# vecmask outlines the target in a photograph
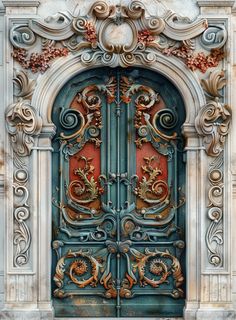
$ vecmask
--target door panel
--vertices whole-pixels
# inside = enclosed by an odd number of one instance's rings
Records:
[[[52,286],[56,316],[85,317],[121,317],[181,316],[183,311],[185,284],[184,273],[184,235],[185,199],[184,195],[185,169],[183,159],[183,140],[181,136],[181,126],[185,118],[183,102],[178,92],[172,84],[161,75],[142,69],[110,69],[102,68],[81,74],[72,80],[62,89],[55,102],[53,110],[53,121],[58,129],[53,141],[53,243]]]

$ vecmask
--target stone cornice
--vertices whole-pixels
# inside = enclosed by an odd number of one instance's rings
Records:
[[[199,7],[232,7],[234,6],[235,0],[198,0],[197,3]]]
[[[3,0],[2,2],[4,7],[6,8],[7,7],[38,7],[40,5],[40,1],[32,0],[25,0],[21,1],[17,0]]]

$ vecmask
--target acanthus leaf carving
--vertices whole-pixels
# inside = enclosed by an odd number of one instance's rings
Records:
[[[231,120],[231,115],[232,115],[230,106],[226,105],[222,105],[216,97],[216,101],[209,101],[205,106],[201,108],[196,118],[196,122],[195,123],[198,134],[203,137],[203,142],[205,146],[207,154],[211,156],[218,156],[223,149],[224,145],[225,139],[228,133]]]
[[[36,110],[30,105],[30,101],[28,100],[19,99],[19,101],[9,106],[6,112],[6,123],[8,132],[10,135],[13,149],[17,155],[22,156],[26,156],[30,155],[32,148],[34,145],[34,137],[40,133],[42,126],[42,118],[38,115]]]
[[[32,79],[29,79],[27,74],[25,71],[21,70],[16,72],[16,76],[13,78],[13,82],[17,88],[17,91],[14,95],[19,98],[25,99],[29,99],[32,97],[34,89],[36,85],[36,81]]]
[[[196,129],[199,135],[203,137],[203,142],[205,146],[207,154],[214,157],[219,155],[223,149],[224,145],[225,139],[228,133],[232,115],[231,107],[229,105],[221,103],[219,97],[221,96],[219,92],[226,84],[226,80],[224,77],[224,72],[220,71],[216,71],[210,74],[209,79],[205,80],[202,80],[202,85],[207,94],[211,99],[200,110],[196,118],[195,123]]]
[[[191,22],[188,18],[178,17],[177,14],[170,10],[169,11],[166,16],[165,21],[165,29],[163,30],[163,34],[167,36],[168,38],[178,40],[176,41],[181,41],[188,40],[194,38],[199,35],[207,29],[208,25],[208,23],[206,19],[202,19]]]
[[[201,80],[201,84],[207,96],[212,97],[222,97],[221,93],[219,91],[225,86],[227,82],[225,77],[225,73],[222,69],[221,71],[218,70],[213,71],[215,72],[211,72],[208,79],[203,79]]]

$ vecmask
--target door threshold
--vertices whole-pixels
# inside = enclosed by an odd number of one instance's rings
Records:
[[[98,320],[96,319],[105,320],[118,320],[116,319],[125,320],[141,320],[139,319],[148,320],[183,320],[183,318],[181,317],[162,317],[151,317],[153,318],[148,317],[148,318],[139,317],[131,318],[133,317],[125,318],[127,317],[113,318],[106,317],[100,318],[102,317],[92,318],[91,317],[85,318],[76,317],[70,318],[60,318],[56,317],[58,318],[54,318],[54,320],[88,320]]]

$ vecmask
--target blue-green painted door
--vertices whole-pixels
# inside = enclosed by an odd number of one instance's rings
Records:
[[[185,293],[185,244],[184,240],[185,202],[184,192],[185,172],[183,147],[184,142],[181,136],[181,127],[185,118],[183,102],[179,93],[170,81],[157,73],[139,68],[121,69],[98,68],[81,74],[69,81],[60,92],[56,99],[53,110],[53,121],[57,128],[53,143],[53,237],[52,292],[56,317],[127,317],[182,316]]]

